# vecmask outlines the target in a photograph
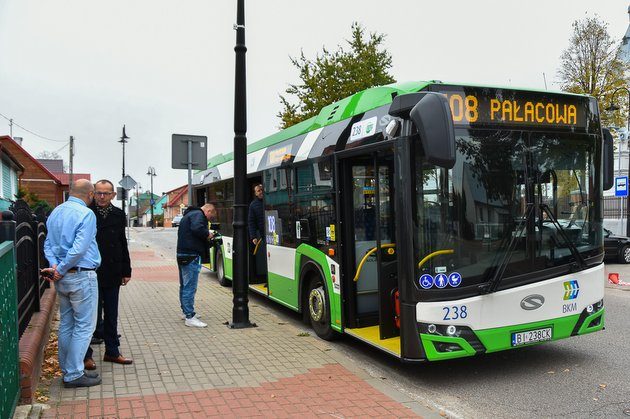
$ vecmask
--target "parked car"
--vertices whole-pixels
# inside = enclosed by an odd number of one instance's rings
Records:
[[[174,217],[172,221],[172,227],[178,227],[183,217],[182,215],[178,215]]]
[[[605,258],[610,261],[614,261],[620,263],[630,263],[630,238],[628,237],[615,235],[608,229],[604,228],[604,238]]]

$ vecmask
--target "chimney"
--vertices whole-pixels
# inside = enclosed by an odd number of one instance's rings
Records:
[[[13,139],[17,144],[22,145],[23,137],[13,137]]]

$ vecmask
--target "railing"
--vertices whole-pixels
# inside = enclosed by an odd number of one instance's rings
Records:
[[[602,198],[603,214],[604,218],[608,218],[619,219],[621,214],[623,214],[625,219],[626,213],[626,203],[627,201],[625,197],[607,196]]]
[[[46,235],[45,216],[42,212],[36,216],[25,201],[19,199],[10,208],[14,215],[15,223],[15,251],[17,266],[17,288],[18,304],[17,309],[18,313],[19,335],[22,335],[34,313],[40,310],[40,299],[46,289],[50,286],[48,282],[40,278],[39,270],[48,266],[44,254],[43,247]]]
[[[12,417],[19,396],[20,382],[18,363],[19,359],[18,346],[17,298],[14,245],[12,241],[4,241],[0,246],[0,384],[0,418]]]

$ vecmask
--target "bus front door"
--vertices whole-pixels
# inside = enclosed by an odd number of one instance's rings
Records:
[[[345,162],[343,172],[345,181],[341,203],[344,212],[345,238],[344,266],[349,267],[346,271],[348,299],[347,316],[350,327],[365,327],[378,325],[380,339],[398,336],[396,301],[398,287],[397,280],[395,232],[393,176],[393,162],[391,158],[374,155],[367,158],[354,158]]]

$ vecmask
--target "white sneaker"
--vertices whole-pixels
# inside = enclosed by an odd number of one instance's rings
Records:
[[[186,320],[186,316],[185,314],[181,314],[181,320]],[[194,318],[201,319],[202,316],[198,315],[200,314],[195,314]]]
[[[191,327],[195,327],[202,328],[207,327],[207,324],[201,321],[197,318],[195,317],[191,317],[193,318],[186,319],[185,322],[185,326]]]

